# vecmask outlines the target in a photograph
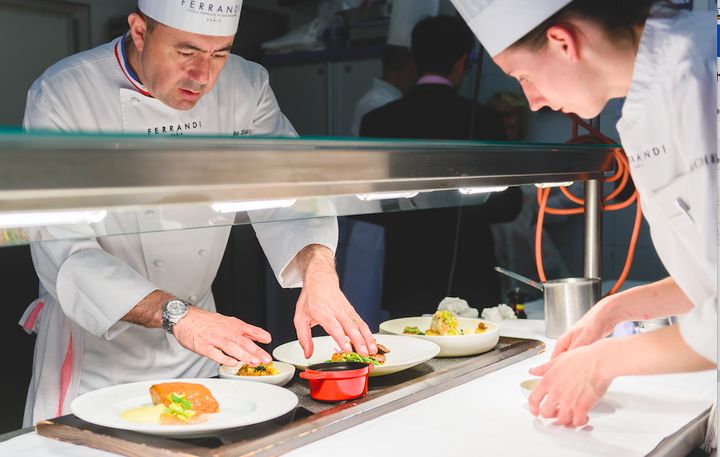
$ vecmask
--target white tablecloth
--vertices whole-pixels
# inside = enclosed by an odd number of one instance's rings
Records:
[[[711,405],[717,394],[717,372],[625,378],[616,379],[601,404],[590,414],[590,424],[582,429],[565,428],[552,425],[552,421],[533,417],[529,412],[519,384],[530,376],[527,370],[549,358],[553,341],[545,339],[543,321],[523,321],[503,321],[500,334],[544,340],[549,347],[546,352],[496,372],[298,449],[286,455],[294,457],[341,455],[346,456],[436,456],[483,455],[496,457],[525,455],[557,457],[568,456],[642,456],[653,450],[661,441],[697,417]],[[31,433],[0,443],[0,456],[49,456],[108,456],[112,454],[50,440]]]

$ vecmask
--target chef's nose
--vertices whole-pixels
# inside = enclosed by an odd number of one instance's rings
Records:
[[[211,67],[210,59],[204,56],[200,56],[193,60],[193,61],[188,69],[188,76],[196,83],[203,86],[208,84],[210,77],[210,65]]]
[[[529,106],[532,111],[537,111],[546,106],[548,106],[548,102],[537,89],[535,86],[527,82],[523,82],[521,86],[528,101]]]

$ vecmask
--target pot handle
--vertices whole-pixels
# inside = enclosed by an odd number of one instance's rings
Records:
[[[299,373],[299,377],[307,380],[311,380],[326,379],[326,378],[323,374],[317,373],[308,373],[307,371],[303,371]]]
[[[496,265],[495,270],[512,278],[522,282],[542,291],[544,291],[544,288],[542,284],[535,281],[531,279],[513,272],[500,267]]]

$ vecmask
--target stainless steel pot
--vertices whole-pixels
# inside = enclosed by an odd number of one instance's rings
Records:
[[[529,285],[543,291],[546,334],[549,338],[558,338],[575,324],[601,297],[601,282],[599,278],[565,278],[539,283],[516,273],[497,267],[497,271]]]

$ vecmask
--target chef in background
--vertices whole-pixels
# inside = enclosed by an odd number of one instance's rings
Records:
[[[554,110],[579,114],[583,118],[595,118],[611,98],[626,97],[618,128],[645,215],[649,223],[655,248],[671,277],[601,299],[581,321],[558,340],[551,361],[530,371],[543,378],[528,399],[532,414],[556,419],[559,424],[581,426],[588,422],[588,413],[604,394],[613,380],[619,376],[673,373],[715,369],[717,365],[717,218],[716,87],[715,28],[712,14],[676,10],[671,3],[652,0],[452,0],[501,70],[518,80],[533,110],[547,106]],[[680,314],[678,325],[628,337],[604,339],[618,323]]]
[[[359,100],[356,105],[350,129],[353,136],[359,135],[361,121],[365,114],[400,98],[415,86],[418,76],[410,50],[411,42],[411,33],[416,23],[422,18],[436,16],[439,9],[439,0],[393,0],[387,45],[382,50],[382,77],[374,79],[370,88]]]
[[[272,358],[255,343],[269,343],[272,337],[265,330],[216,312],[211,286],[226,246],[230,230],[229,226],[159,233],[141,233],[160,218],[179,220],[182,226],[206,226],[211,210],[166,207],[122,216],[108,216],[120,231],[131,235],[36,243],[30,248],[41,286],[40,297],[29,307],[20,323],[29,331],[37,332],[33,372],[25,410],[25,425],[69,412],[70,403],[77,395],[109,385],[158,378],[207,377],[217,375],[217,364],[267,364]],[[130,32],[112,42],[65,59],[48,69],[32,86],[27,96],[24,129],[157,135],[255,135],[296,136],[296,132],[280,110],[269,84],[267,70],[230,53],[243,1],[231,0],[215,5],[182,1],[138,0],[138,11],[128,16]],[[371,332],[340,291],[334,263],[334,251],[337,241],[337,224],[334,218],[256,224],[255,232],[282,287],[303,287],[293,320],[306,356],[312,354],[311,326],[321,325],[343,350],[351,350],[351,341],[360,354],[377,352]]]

